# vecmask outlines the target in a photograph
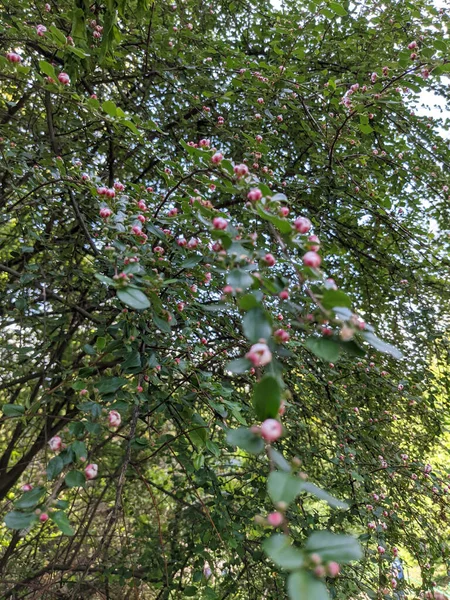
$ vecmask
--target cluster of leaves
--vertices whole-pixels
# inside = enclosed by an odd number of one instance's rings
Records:
[[[430,89],[446,98],[447,46],[442,37],[449,17],[429,4],[308,2],[301,6],[287,0],[279,10],[268,2],[204,4],[191,0],[175,5],[142,2],[64,2],[39,6],[14,0],[5,9],[2,33],[0,232],[1,345],[0,492],[5,529],[0,571],[5,574],[4,597],[23,597],[36,588],[46,597],[123,597],[137,587],[142,598],[272,598],[287,594],[291,600],[393,598],[390,565],[397,546],[423,568],[423,590],[433,589],[433,567],[450,559],[441,531],[450,491],[445,470],[427,463],[445,426],[448,292],[445,285],[448,245],[448,147],[441,133],[449,125],[442,119],[413,114],[421,89]],[[270,441],[259,426],[268,419],[281,421],[284,432]],[[268,514],[276,508],[281,533],[267,536]],[[331,577],[330,563],[342,564],[343,576]],[[322,256],[322,269],[306,259]],[[6,58],[10,51],[20,55],[20,63]],[[265,359],[255,359],[255,344]]]

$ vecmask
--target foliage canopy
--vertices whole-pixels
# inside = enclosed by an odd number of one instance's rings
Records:
[[[450,561],[449,547],[443,536],[450,492],[445,464],[427,464],[446,429],[448,340],[449,123],[436,110],[426,115],[416,107],[426,90],[448,101],[448,13],[425,1],[283,1],[281,9],[264,0],[168,3],[148,0],[61,0],[47,4],[13,0],[2,6],[1,53],[0,306],[0,492],[2,517],[1,598],[149,598],[337,600],[395,598],[390,567],[398,548],[421,566],[422,584],[414,593],[433,590],[434,567]]]

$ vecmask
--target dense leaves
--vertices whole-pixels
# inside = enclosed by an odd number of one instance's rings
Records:
[[[267,2],[166,3],[149,0],[31,2],[14,0],[4,5],[1,24],[0,166],[0,490],[2,521],[0,596],[7,598],[198,598],[203,600],[281,598],[304,600],[394,598],[391,564],[397,553],[421,577],[397,584],[416,595],[434,588],[434,581],[450,564],[446,524],[450,488],[443,452],[448,407],[448,378],[449,124],[444,113],[420,106],[431,97],[448,103],[448,13],[428,2]]]

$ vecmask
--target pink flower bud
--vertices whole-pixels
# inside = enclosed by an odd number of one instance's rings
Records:
[[[60,450],[62,446],[62,442],[61,437],[57,436],[54,436],[49,440],[48,444],[51,450],[54,451],[58,451]]]
[[[271,362],[272,358],[272,354],[269,348],[265,342],[259,342],[252,345],[249,351],[245,356],[246,358],[250,360],[255,367],[263,366]]]
[[[290,336],[288,332],[282,329],[279,329],[275,331],[274,336],[277,340],[278,341],[283,343],[287,342],[290,338]]]
[[[70,84],[70,78],[68,74],[63,72],[62,72],[58,74],[58,81],[64,85],[66,85]]]
[[[264,256],[264,261],[268,266],[272,266],[275,265],[276,261],[275,257],[270,253],[269,253]]]
[[[330,577],[335,577],[339,574],[340,570],[340,566],[338,562],[333,561],[328,563],[327,568],[328,573]]]
[[[20,489],[24,492],[31,491],[33,488],[33,486],[29,483],[25,484],[23,484]]]
[[[99,212],[100,217],[106,219],[110,217],[112,213],[112,211],[110,208],[104,207],[105,208],[101,208]]]
[[[244,164],[240,164],[235,166],[234,167],[234,172],[237,176],[239,178],[247,176],[249,171],[247,166]]]
[[[310,220],[305,217],[298,217],[294,222],[294,226],[296,230],[297,231],[302,234],[304,234],[308,232],[311,228],[312,224],[311,224]]]
[[[260,430],[261,436],[268,442],[272,442],[277,440],[282,434],[282,426],[280,422],[275,419],[266,419],[262,424]]]
[[[289,215],[289,211],[290,212],[288,207],[286,207],[282,206],[284,207],[280,207],[279,212],[280,216],[285,217],[287,217]]]
[[[228,224],[227,220],[221,217],[214,217],[212,221],[213,227],[218,230],[224,230],[226,229]]]
[[[18,54],[14,52],[7,52],[6,55],[7,60],[12,63],[18,63],[22,61],[22,57]]]
[[[42,37],[44,36],[47,29],[44,25],[41,24],[36,26],[36,32],[38,36]]]
[[[48,514],[44,512],[45,513],[41,513],[39,517],[39,521],[43,523],[47,521],[49,518]]]
[[[91,480],[97,477],[98,471],[98,465],[96,464],[88,464],[85,468],[84,470],[85,474],[87,480]]]
[[[318,268],[320,266],[321,262],[321,258],[316,252],[312,251],[307,251],[303,257],[303,264],[308,267],[314,268]]]
[[[260,200],[264,196],[259,188],[253,188],[248,192],[247,197],[250,201],[255,202]]]
[[[121,416],[119,412],[117,411],[113,410],[109,412],[108,417],[108,422],[110,427],[116,427],[120,426],[121,422]]]
[[[279,298],[282,300],[286,300],[289,299],[289,292],[286,290],[282,290],[279,294]]]
[[[282,513],[278,512],[274,512],[267,515],[267,522],[270,526],[275,527],[279,527],[283,522],[284,518],[282,514]]]
[[[214,164],[220,164],[224,157],[223,156],[221,153],[215,153],[211,158],[211,162]]]
[[[201,139],[199,142],[199,146],[202,147],[206,148],[210,147],[210,140],[208,139]]]
[[[378,553],[381,555],[382,555],[386,552],[385,548],[380,545],[377,548]]]

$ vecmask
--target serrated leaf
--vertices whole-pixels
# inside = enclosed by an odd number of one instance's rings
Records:
[[[329,561],[336,561],[340,563],[345,563],[361,559],[363,554],[359,543],[354,537],[347,535],[341,535],[326,531],[315,531],[308,539],[305,545],[305,550],[311,553],[318,553],[324,562]]]
[[[83,441],[77,440],[73,442],[72,442],[71,446],[70,446],[75,456],[76,460],[80,460],[80,458],[86,458],[87,456],[87,450],[86,445]]]
[[[267,452],[270,459],[277,467],[286,472],[291,472],[291,467],[289,463],[280,452],[279,452],[271,446],[267,448]]]
[[[72,470],[67,473],[65,477],[65,481],[66,485],[70,488],[77,487],[84,487],[86,481],[85,474],[80,471]]]
[[[269,475],[267,484],[269,496],[276,505],[279,502],[283,502],[289,505],[303,490],[303,481],[299,478],[286,472],[280,471],[272,471]]]
[[[50,25],[48,29],[52,33],[54,37],[60,44],[65,45],[67,44],[67,39],[63,32],[53,25]]]
[[[75,533],[71,526],[67,516],[64,511],[59,511],[50,514],[50,517],[64,535],[71,536]]]
[[[247,339],[252,343],[258,342],[261,339],[267,340],[271,337],[272,331],[272,327],[267,313],[261,307],[255,307],[246,313],[242,320],[243,332]]]
[[[51,78],[56,82],[57,80],[57,76],[54,68],[51,64],[44,60],[40,60],[39,63],[40,70],[46,75]]]
[[[12,511],[7,513],[4,519],[4,523],[8,528],[16,530],[25,529],[29,527],[32,523],[37,521],[38,519],[37,515],[33,512],[29,513],[25,513],[17,511]]]
[[[128,379],[117,377],[105,377],[100,379],[95,386],[100,394],[108,394],[113,393],[128,383]]]
[[[15,508],[22,510],[31,509],[36,507],[40,502],[42,498],[46,491],[44,487],[40,486],[28,491],[23,493],[20,499],[14,503]]]
[[[12,404],[4,404],[2,407],[2,411],[5,416],[11,418],[18,417],[22,416],[25,412],[25,407],[20,405]]]
[[[150,307],[150,302],[146,295],[139,289],[128,286],[125,288],[117,289],[117,296],[121,302],[132,308],[136,310],[142,310],[146,309]]]
[[[280,534],[276,534],[265,540],[262,545],[264,551],[275,564],[285,570],[295,570],[301,568],[304,562],[304,556],[300,550],[292,546],[292,542],[286,535]]]
[[[328,5],[331,10],[336,14],[340,16],[345,16],[348,14],[346,9],[340,4],[336,2],[329,2]]]
[[[393,345],[386,342],[377,337],[374,333],[370,332],[364,332],[363,335],[364,339],[371,345],[380,352],[388,354],[397,359],[402,359],[403,355],[401,351]]]
[[[270,375],[266,375],[254,386],[253,397],[253,404],[257,417],[262,421],[268,418],[275,418],[278,414],[281,402],[281,387],[279,381],[274,377]]]
[[[248,370],[252,367],[252,363],[247,359],[242,357],[231,361],[225,366],[225,370],[237,374],[242,374]]]
[[[253,278],[248,272],[241,269],[234,269],[227,275],[227,284],[231,286],[235,290],[244,290],[250,287],[253,283]]]
[[[339,290],[327,290],[324,294],[321,302],[324,307],[328,309],[332,309],[336,307],[342,307],[351,308],[352,303],[351,300],[347,294]]]
[[[318,357],[329,362],[335,362],[339,358],[340,348],[338,342],[325,338],[309,337],[305,342],[305,346]]]
[[[59,456],[54,456],[49,462],[46,469],[47,475],[48,480],[52,480],[56,478],[60,474],[64,467],[63,459]]]
[[[303,484],[303,491],[313,495],[318,498],[327,502],[332,508],[348,509],[348,504],[334,497],[324,490],[312,483],[304,481]]]
[[[289,598],[291,600],[329,600],[330,598],[326,587],[324,583],[309,572],[304,570],[299,571],[291,574],[288,578],[287,586]]]
[[[102,103],[102,108],[109,116],[114,117],[115,117],[117,112],[117,108],[114,102],[110,100],[107,100]]]
[[[261,437],[253,433],[247,428],[244,427],[227,431],[226,439],[228,444],[240,447],[250,453],[254,454],[258,454],[264,450],[264,443]]]

